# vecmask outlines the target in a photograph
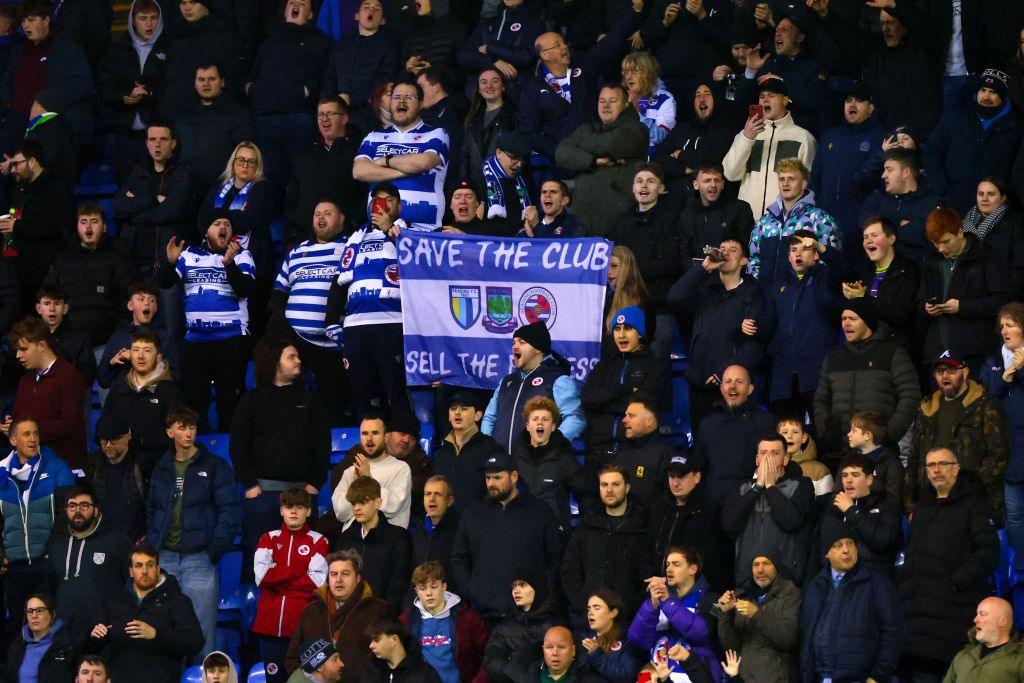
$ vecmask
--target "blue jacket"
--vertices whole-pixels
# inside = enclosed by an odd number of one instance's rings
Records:
[[[1009,483],[1017,483],[1024,482],[1024,372],[1016,372],[1009,383],[1002,378],[1006,366],[1000,352],[987,358],[980,372],[980,379],[991,397],[997,398],[1007,416],[1010,427],[1010,438],[1011,450],[1009,463],[1004,473],[1004,480]]]
[[[803,638],[801,653],[803,683],[821,680],[821,674],[830,673],[833,683],[850,683],[862,681],[869,677],[880,683],[886,683],[892,680],[899,658],[904,635],[903,619],[896,590],[890,578],[860,562],[843,577],[838,588],[833,590],[830,564],[826,565],[810,582],[804,593],[800,619]],[[826,651],[830,661],[820,662],[817,655]]]
[[[974,206],[977,184],[981,178],[992,175],[1004,178],[1009,177],[1024,131],[1008,99],[1002,111],[985,127],[973,101],[965,106],[947,111],[942,117],[924,149],[923,164],[934,191],[948,201],[949,205],[962,215]]]
[[[184,479],[180,553],[186,554],[206,552],[214,563],[230,549],[241,528],[241,507],[234,473],[226,461],[209,453],[202,444],[197,444],[198,451],[187,468]],[[151,475],[147,509],[147,530],[146,542],[158,549],[162,549],[169,528],[176,491],[173,447],[157,462]]]
[[[645,651],[627,639],[623,639],[614,644],[608,653],[599,647],[586,654],[586,665],[608,683],[632,683],[636,680],[638,671],[648,659]],[[584,638],[592,638],[597,639],[597,634],[591,630],[580,635],[579,642]],[[581,654],[587,651],[581,645],[577,645],[577,653]]]
[[[42,558],[53,527],[58,504],[62,504],[58,489],[74,485],[74,478],[68,466],[50,448],[43,446],[39,455],[28,462],[32,467],[31,473],[23,488],[16,484],[10,471],[21,466],[17,454],[13,451],[0,462],[0,513],[3,519],[3,552],[8,560],[30,560]],[[27,506],[22,492],[27,491]]]
[[[842,255],[835,249],[827,249],[821,261],[807,270],[802,278],[798,278],[794,270],[787,265],[783,274],[766,291],[769,302],[769,316],[764,333],[771,335],[767,350],[772,361],[768,400],[773,401],[792,397],[792,375],[797,374],[799,393],[813,392],[817,386],[821,368],[827,353],[838,341],[838,295],[843,274]]]
[[[858,225],[870,216],[880,216],[890,219],[897,227],[898,252],[920,266],[927,262],[936,252],[926,236],[925,223],[930,212],[942,204],[940,198],[928,189],[920,185],[917,190],[900,195],[890,195],[882,188],[876,189],[862,202],[858,219]],[[903,221],[909,221],[904,226]],[[858,237],[858,244],[862,243]]]
[[[834,218],[843,236],[846,257],[862,258],[861,235],[858,211],[867,194],[855,181],[855,175],[874,151],[879,150],[886,131],[879,123],[879,117],[873,114],[868,120],[856,125],[844,124],[826,131],[818,141],[818,150],[814,160],[810,183],[810,187],[817,199],[817,204]]]

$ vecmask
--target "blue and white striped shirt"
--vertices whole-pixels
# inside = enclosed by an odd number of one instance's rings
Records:
[[[449,136],[444,129],[431,127],[422,122],[404,133],[391,125],[383,131],[369,133],[361,144],[356,158],[365,158],[372,161],[389,155],[398,156],[434,151],[440,156],[442,163],[419,175],[402,177],[393,181],[401,196],[401,217],[408,225],[409,229],[421,231],[434,231],[440,227],[445,207],[444,184],[449,162]]]
[[[200,247],[190,246],[182,253],[175,265],[175,269],[182,283],[185,297],[186,342],[210,342],[247,334],[249,318],[246,299],[238,296],[228,281],[227,270],[222,261],[225,255],[212,253]],[[255,266],[250,251],[243,249],[234,256],[234,262],[245,277],[255,278]]]
[[[325,243],[318,243],[314,240],[304,241],[292,249],[285,257],[275,283],[275,289],[288,295],[285,311],[286,320],[301,338],[317,346],[328,348],[337,348],[337,341],[326,337],[325,324],[328,294],[339,265],[345,246],[345,240],[339,236],[335,240]]]
[[[342,256],[336,281],[341,285],[348,285],[348,292],[344,328],[365,325],[402,323],[402,318],[396,243],[373,225],[369,224],[358,230],[349,237]]]

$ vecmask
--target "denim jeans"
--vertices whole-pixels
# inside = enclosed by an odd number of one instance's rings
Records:
[[[1004,486],[1006,513],[1006,523],[1005,528],[1008,542],[1014,551],[1017,568],[1024,566],[1024,483],[1016,483],[1006,482]]]
[[[194,662],[200,665],[205,656],[215,649],[217,626],[217,611],[219,595],[219,580],[216,567],[205,552],[186,554],[161,549],[159,560],[161,568],[168,574],[175,577],[179,583],[183,593],[191,600],[195,613],[203,631],[205,642],[202,650]]]

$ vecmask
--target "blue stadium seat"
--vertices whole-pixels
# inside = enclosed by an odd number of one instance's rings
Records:
[[[338,428],[332,429],[331,448],[331,466],[339,463],[345,456],[350,448],[359,443],[359,431],[358,427],[349,427],[347,428]]]
[[[433,452],[434,425],[430,422],[426,423],[421,423],[420,444],[428,458],[432,458]]]
[[[247,676],[246,683],[265,683],[266,679],[266,675],[264,662],[261,661],[256,663],[250,670]]]
[[[202,679],[202,670],[201,666],[191,666],[182,674],[181,683],[201,683]]]
[[[691,431],[689,423],[688,411],[681,414],[677,413],[668,413],[660,416],[659,431],[664,441],[674,446],[681,447],[689,447],[691,440]]]
[[[230,440],[228,434],[210,434],[206,435],[198,436],[196,440],[201,443],[213,454],[218,456],[230,465],[231,461],[229,451],[229,444]]]
[[[1016,596],[1010,594],[1014,589],[1016,560],[1014,552],[1007,540],[1005,530],[1001,529],[998,533],[1000,544],[1000,552],[999,561],[992,578],[992,582],[996,595],[1009,599]]]
[[[219,580],[219,596],[218,611],[225,610],[238,610],[238,617],[241,618],[241,611],[243,606],[238,594],[242,560],[242,552],[238,550],[231,550],[221,557],[217,564],[217,568]]]

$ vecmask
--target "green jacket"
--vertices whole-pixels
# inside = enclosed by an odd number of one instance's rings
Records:
[[[598,121],[583,124],[557,146],[556,153],[556,165],[573,172],[577,179],[571,209],[586,235],[603,236],[608,233],[617,218],[633,205],[632,182],[635,164],[646,160],[649,144],[649,132],[632,108],[627,108],[616,120],[606,125]],[[595,161],[600,158],[607,158],[622,162],[609,166],[598,166]]]
[[[960,651],[954,659],[944,678],[943,683],[1014,683],[1024,680],[1024,645],[1019,634],[1014,631],[1009,642],[997,651],[990,654],[983,659],[980,658],[981,644],[974,643]]]
[[[941,443],[937,431],[938,426],[936,417],[942,397],[939,391],[923,398],[914,427],[911,449],[908,460],[904,493],[912,502],[917,500],[920,486],[927,480],[924,471],[925,457],[930,449],[946,445],[957,454],[960,468],[976,472],[982,480],[996,521],[1001,524],[1005,516],[1003,474],[1009,462],[1010,450],[1010,433],[1007,417],[996,401],[990,398],[981,384],[969,378],[967,390],[962,400],[966,410],[963,419],[954,427],[950,443]]]

